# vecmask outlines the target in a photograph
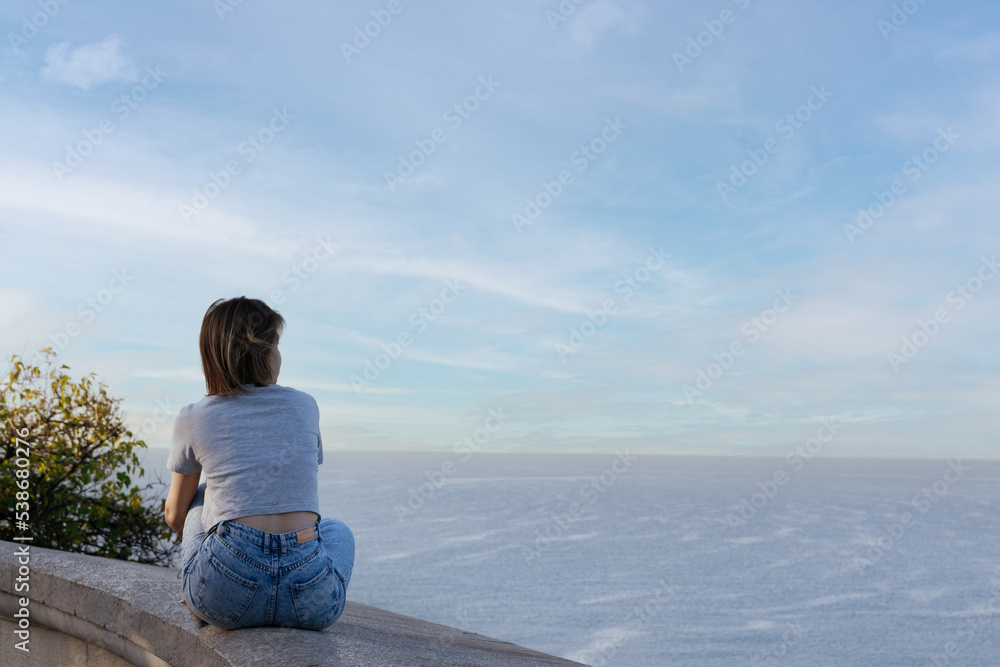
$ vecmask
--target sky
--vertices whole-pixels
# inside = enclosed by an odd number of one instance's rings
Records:
[[[1000,172],[1000,7],[990,0],[875,2],[551,0],[483,3],[393,0],[341,3],[216,0],[131,3],[13,0],[0,6],[4,34],[0,59],[0,353],[33,359],[51,345],[76,378],[92,372],[120,398],[129,424],[151,447],[168,447],[176,410],[206,395],[196,340],[204,312],[216,298],[261,298],[286,318],[279,382],[317,398],[325,450],[453,450],[460,441],[489,451],[781,455],[799,448],[820,456],[996,458],[995,417],[1000,411],[1000,358],[997,351]]]

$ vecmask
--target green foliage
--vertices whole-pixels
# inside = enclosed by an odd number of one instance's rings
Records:
[[[26,363],[17,355],[11,357],[12,367],[0,381],[0,427],[3,439],[0,462],[0,539],[9,540],[20,534],[33,536],[31,545],[126,560],[169,566],[179,547],[162,517],[162,498],[144,499],[144,491],[166,487],[160,479],[140,487],[132,484],[133,477],[145,475],[136,451],[147,446],[125,427],[118,405],[121,399],[109,396],[105,384],[92,382],[93,373],[76,382],[66,373],[67,365],[54,366],[56,353],[45,347],[43,368]],[[29,528],[19,531],[14,512],[24,512],[24,506],[16,507],[18,493],[28,502]],[[30,443],[29,467],[17,466],[16,458],[23,458],[25,443]],[[28,480],[26,496],[16,485],[19,477]]]

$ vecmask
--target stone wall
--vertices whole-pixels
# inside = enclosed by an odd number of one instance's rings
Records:
[[[29,547],[29,653],[15,648],[20,593],[14,587],[18,572],[18,543],[0,541],[0,663],[5,667],[28,665],[40,667],[141,665],[150,667],[237,666],[257,665],[398,667],[403,666],[492,665],[581,665],[505,642],[348,601],[342,616],[334,625],[320,632],[285,628],[252,628],[228,632],[195,620],[181,603],[181,583],[173,569],[33,547]]]

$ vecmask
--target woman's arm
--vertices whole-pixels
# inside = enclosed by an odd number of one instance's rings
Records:
[[[182,539],[183,528],[189,507],[197,492],[200,480],[200,472],[188,475],[172,472],[171,484],[165,504],[164,509],[166,523],[172,529],[177,532],[178,540]]]

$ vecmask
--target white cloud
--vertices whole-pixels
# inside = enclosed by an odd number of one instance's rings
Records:
[[[571,34],[577,43],[590,48],[597,39],[610,30],[615,29],[622,34],[633,36],[638,32],[635,20],[627,15],[621,8],[612,2],[602,1],[591,4],[580,11],[572,25]]]
[[[63,42],[52,46],[47,50],[45,58],[46,65],[41,71],[42,77],[48,80],[73,86],[86,90],[96,85],[116,80],[131,81],[136,79],[136,69],[132,60],[121,52],[122,40],[116,35],[112,35],[102,41],[70,50],[70,42]]]
[[[8,165],[0,171],[0,208],[62,221],[75,229],[85,228],[106,233],[113,228],[116,235],[130,237],[141,243],[175,242],[242,250],[256,257],[284,258],[284,250],[273,243],[257,237],[258,222],[224,212],[221,206],[210,207],[199,215],[197,223],[185,224],[179,214],[177,204],[189,195],[165,191],[152,185],[136,184],[114,179],[83,174],[59,185],[59,197],[50,196],[55,183],[49,172],[22,162]]]

